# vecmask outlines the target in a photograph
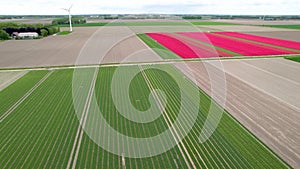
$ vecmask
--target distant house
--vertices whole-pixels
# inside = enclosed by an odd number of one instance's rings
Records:
[[[20,38],[24,38],[22,39],[29,38],[33,38],[31,39],[36,38],[39,36],[38,33],[34,32],[21,32],[23,33],[18,33],[17,37]]]

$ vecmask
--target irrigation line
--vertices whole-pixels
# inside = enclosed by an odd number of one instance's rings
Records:
[[[37,83],[25,94],[13,105],[0,117],[0,123],[14,111],[25,99],[29,96],[44,82],[53,72],[54,71],[51,71],[49,72]]]

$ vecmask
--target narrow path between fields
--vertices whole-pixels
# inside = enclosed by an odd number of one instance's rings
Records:
[[[30,72],[25,70],[26,71],[14,72],[6,72],[0,73],[0,91],[4,90],[7,87],[11,84],[13,83],[22,77],[27,73]]]
[[[13,105],[0,117],[0,123],[14,111],[25,99],[29,96],[44,82],[53,72],[54,71],[51,71],[49,72],[37,83],[26,93]]]

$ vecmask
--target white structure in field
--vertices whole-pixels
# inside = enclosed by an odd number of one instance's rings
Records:
[[[38,33],[34,32],[25,32],[21,33],[18,33],[17,37],[22,38],[37,38],[39,36]]]
[[[69,20],[70,32],[72,32],[72,21],[71,17],[72,19],[71,13],[71,9],[73,5],[73,3],[68,9],[64,8],[61,8],[64,10],[68,12],[69,16]]]

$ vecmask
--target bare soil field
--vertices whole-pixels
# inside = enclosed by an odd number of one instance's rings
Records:
[[[166,26],[130,26],[129,28],[136,33],[140,33],[157,32],[196,32],[205,30],[210,30],[212,29],[203,28],[201,29],[191,24],[187,24],[187,25]]]
[[[298,93],[300,92],[299,75],[294,72],[299,72],[299,63],[297,63],[282,59],[257,59],[253,60],[234,60],[222,62],[224,68],[227,88],[226,91],[227,94],[224,108],[248,129],[253,133],[282,158],[295,168],[299,168],[300,154],[300,136],[299,132],[300,126],[300,105],[296,102],[300,99]],[[223,73],[221,67],[215,68],[216,61],[207,61],[205,62],[188,62],[186,63],[194,74],[199,86],[205,91],[211,95],[211,91],[210,76],[219,76]],[[217,90],[223,90],[225,86],[217,86]],[[218,96],[213,96],[218,102]],[[181,70],[187,74],[187,70]],[[209,69],[210,75],[207,73]]]
[[[17,80],[26,74],[29,71],[13,71],[5,72],[7,71],[4,71],[0,72],[0,91],[1,91]]]
[[[151,50],[139,39],[138,39],[133,31],[127,27],[117,26],[112,27],[94,27],[74,28],[74,32],[72,34],[68,35],[53,36],[38,40],[13,40],[2,42],[0,45],[1,58],[0,67],[4,68],[33,67],[52,66],[56,66],[80,64],[88,64],[111,63],[121,62],[124,59],[129,56],[134,57],[129,61],[145,61],[156,60],[162,60]],[[137,53],[140,53],[138,58]]]
[[[223,19],[221,20],[213,20],[211,21],[220,22],[224,22],[236,24],[251,25],[285,25],[300,24],[300,20],[279,20],[271,21],[267,21],[256,19],[233,19],[235,20],[227,19]]]
[[[295,30],[291,29],[273,28],[269,27],[257,26],[239,25],[221,25],[214,25],[208,26],[210,25],[207,25],[203,26],[197,26],[201,29],[211,29],[211,31],[217,31],[215,30],[222,31],[226,31],[243,32],[270,32],[281,31],[279,32],[285,31],[289,32],[287,31],[295,32]]]
[[[0,19],[0,22],[14,22],[28,24],[35,24],[39,23],[44,24],[51,24],[53,19],[49,18],[51,19],[47,19],[47,18],[45,19]]]
[[[65,36],[49,36],[49,37],[37,40],[13,40],[2,42],[0,45],[0,50],[1,54],[0,58],[1,60],[0,67],[3,68],[28,67],[51,66],[69,65],[74,64],[79,52],[85,43],[88,39],[98,28],[74,28],[74,32],[72,34]]]
[[[267,36],[267,37],[283,39],[288,40],[299,41],[300,43],[300,31],[278,31],[274,32],[245,32],[248,33],[260,36]]]
[[[82,49],[77,60],[76,61],[76,65],[89,64],[117,63],[124,62],[137,62],[154,61],[158,61],[163,60],[142,41],[137,37],[133,30],[127,27],[119,26],[114,26],[110,27],[106,26],[102,27],[90,38]]]

